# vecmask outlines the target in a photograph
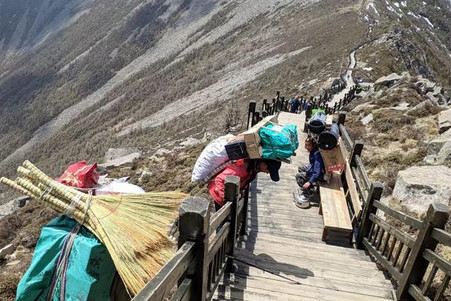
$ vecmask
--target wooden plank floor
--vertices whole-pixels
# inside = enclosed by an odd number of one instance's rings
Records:
[[[298,124],[300,146],[292,164],[283,163],[280,172],[280,182],[272,182],[267,174],[262,174],[252,183],[249,203],[247,235],[240,239],[236,253],[237,269],[235,273],[225,276],[216,292],[214,300],[363,300],[393,300],[392,285],[377,268],[375,263],[364,252],[345,245],[346,239],[325,242],[321,240],[323,225],[322,217],[318,214],[318,206],[314,205],[308,209],[298,209],[293,202],[292,193],[298,189],[295,179],[298,164],[308,162],[308,155],[302,146],[305,136],[302,132],[304,118],[304,114],[280,113],[279,124]]]

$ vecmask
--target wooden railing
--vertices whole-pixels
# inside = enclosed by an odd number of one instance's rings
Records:
[[[444,228],[450,216],[450,208],[441,204],[431,204],[425,217],[422,221],[387,206],[380,201],[382,195],[383,187],[381,183],[370,181],[360,157],[364,144],[360,141],[352,141],[344,125],[345,116],[343,112],[338,118],[341,137],[344,144],[345,155],[349,160],[352,173],[362,204],[362,214],[357,218],[358,232],[356,242],[358,247],[365,249],[389,272],[398,285],[396,292],[398,300],[414,299],[420,301],[440,300],[449,284],[451,273],[451,263],[437,253],[437,245],[451,247],[451,234],[445,231]],[[409,234],[403,231],[399,224],[403,224],[410,229]],[[438,288],[430,289],[434,280],[439,282]],[[443,277],[437,277],[440,270]]]
[[[451,235],[443,230],[450,214],[447,206],[435,204],[430,206],[426,218],[422,221],[388,207],[380,201],[383,188],[382,184],[370,180],[361,159],[363,141],[352,141],[345,127],[345,113],[339,113],[338,119],[344,154],[349,163],[349,170],[354,180],[361,204],[361,209],[350,213],[354,218],[354,223],[358,228],[356,243],[359,248],[366,249],[392,276],[398,284],[397,293],[398,300],[413,299],[420,301],[440,300],[449,284],[451,273],[451,263],[439,255],[436,250],[438,244],[451,247]],[[171,295],[171,300],[211,300],[223,274],[231,271],[234,255],[237,236],[245,234],[247,217],[248,190],[239,198],[239,178],[230,176],[226,178],[225,195],[225,205],[217,212],[210,216],[210,203],[204,199],[195,197],[185,200],[181,207],[179,217],[179,231],[178,252],[133,300],[162,300]],[[256,102],[249,103],[248,127],[253,126],[266,115],[288,110],[288,102],[277,92],[277,97],[271,104],[267,102],[263,104],[261,113],[256,111]],[[431,284],[439,273],[444,274],[431,300]],[[416,235],[406,233],[396,226],[400,222],[409,227]],[[353,94],[349,94],[349,100],[341,102],[336,108],[340,108],[353,100]],[[344,187],[347,196],[348,187]],[[385,214],[384,219],[379,212]],[[349,208],[356,208],[355,204]]]
[[[245,234],[248,190],[244,193],[242,198],[239,198],[239,178],[234,176],[226,177],[224,197],[225,205],[214,214],[210,215],[210,202],[202,198],[194,197],[184,200],[181,206],[179,216],[179,225],[178,252],[144,288],[133,300],[160,301],[172,295],[171,300],[211,300],[218,285],[224,273],[232,270],[236,241],[239,233]]]

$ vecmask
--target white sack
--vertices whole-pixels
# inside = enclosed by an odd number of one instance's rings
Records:
[[[201,181],[205,179],[213,170],[217,168],[224,163],[229,160],[229,158],[225,149],[225,145],[233,138],[236,136],[229,134],[228,135],[222,136],[212,141],[202,152],[198,158],[193,169],[191,181],[193,182],[197,181]]]
[[[145,193],[144,189],[136,185],[125,182],[124,181],[123,179],[119,179],[110,183],[103,185],[99,187],[95,190],[96,195],[117,194],[141,194]]]

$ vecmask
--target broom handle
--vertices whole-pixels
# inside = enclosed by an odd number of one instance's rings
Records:
[[[27,160],[23,162],[23,166],[30,170],[33,175],[40,181],[45,185],[52,186],[54,190],[64,196],[65,199],[72,202],[73,198],[80,192],[74,189],[61,184],[55,181],[46,175],[30,162]],[[89,214],[89,220],[97,231],[93,231],[96,235],[106,246],[108,244],[112,245],[107,236],[103,228],[97,218],[93,215],[92,215],[90,210],[86,213]],[[82,194],[82,199],[85,203],[87,200],[87,196]]]
[[[28,191],[28,194],[39,201],[40,199],[44,204],[52,205],[52,209],[54,209],[60,213],[63,213],[70,210],[71,208],[69,205],[54,197],[47,194],[43,194],[41,190],[35,186],[29,181],[22,178],[17,178],[16,182],[10,181],[18,186],[24,191]],[[86,206],[81,203],[77,203],[75,209],[72,213],[74,218],[80,223],[84,220],[88,222],[85,224],[92,232],[96,232],[98,223],[96,223],[95,219],[89,209],[86,212]],[[85,211],[87,216],[85,219],[85,213]]]
[[[45,174],[36,167],[30,161],[26,160],[22,165],[27,168],[31,172],[30,176],[38,180],[47,186],[50,186],[67,201],[72,202],[73,198],[80,193],[74,189],[57,182],[52,179]],[[82,197],[84,202],[88,199],[83,196]],[[18,167],[18,171],[21,172],[24,170]]]
[[[62,201],[56,202],[58,201],[52,202],[48,202],[40,198],[39,195],[36,195],[32,192],[24,188],[14,181],[11,180],[3,177],[1,179],[0,177],[0,182],[14,189],[19,192],[31,197],[36,200],[42,204],[47,206],[60,213],[64,211],[64,209],[65,203],[61,202]]]

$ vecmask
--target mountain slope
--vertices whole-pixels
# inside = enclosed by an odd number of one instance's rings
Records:
[[[209,120],[195,120],[208,105],[222,107],[230,100],[245,102],[260,95],[265,90],[272,94],[277,86],[296,87],[305,78],[319,76],[326,79],[338,75],[339,65],[330,63],[338,59],[344,63],[348,52],[363,41],[366,25],[358,19],[359,5],[352,1],[318,1],[292,0],[260,2],[256,0],[225,2],[211,0],[201,4],[189,1],[140,1],[118,2],[119,9],[104,6],[102,1],[93,1],[84,5],[86,12],[78,20],[43,43],[37,49],[17,53],[14,60],[1,68],[0,89],[1,112],[0,139],[0,170],[8,172],[26,157],[34,160],[50,172],[60,172],[64,165],[81,158],[97,160],[109,146],[138,145],[152,151],[183,137],[171,137],[182,129],[197,128],[184,133],[203,136],[206,130],[215,132],[222,124]],[[338,39],[337,33],[342,30],[349,33]],[[107,20],[107,26],[98,20]],[[325,47],[324,41],[334,47]]]

